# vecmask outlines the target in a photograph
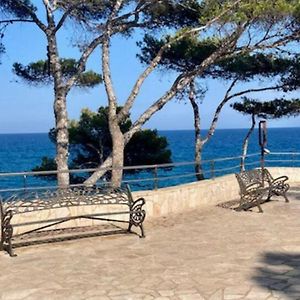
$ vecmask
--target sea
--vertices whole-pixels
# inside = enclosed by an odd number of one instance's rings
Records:
[[[55,148],[49,139],[47,133],[31,133],[29,134],[0,134],[0,189],[13,189],[46,186],[55,186],[56,182],[51,180],[34,176],[3,176],[3,173],[31,171],[36,166],[40,164],[42,157],[47,156],[54,157],[55,153]],[[124,181],[131,185],[133,190],[144,189],[151,189],[157,187],[163,187],[181,184],[195,181],[194,170],[194,165],[189,163],[194,161],[194,130],[176,130],[172,131],[159,131],[159,135],[167,137],[169,148],[172,152],[172,161],[181,165],[170,168],[158,169],[157,176],[150,170],[124,176]],[[211,139],[205,146],[203,150],[203,160],[205,161],[203,165],[205,178],[210,178],[239,171],[240,158],[221,160],[225,158],[239,157],[241,154],[243,141],[248,129],[221,129],[216,131],[214,135]],[[295,166],[300,167],[300,127],[296,128],[272,128],[268,129],[267,138],[267,147],[270,152],[266,157],[266,166]],[[259,151],[258,132],[256,129],[250,140],[248,154],[258,154],[247,159],[247,168],[259,167]],[[288,153],[283,155],[275,153]],[[208,133],[204,130],[202,134]]]

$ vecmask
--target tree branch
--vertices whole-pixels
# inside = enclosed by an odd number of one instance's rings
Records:
[[[233,80],[233,81],[227,90],[223,99],[221,102],[218,106],[215,112],[214,117],[211,123],[210,127],[206,136],[205,139],[202,140],[203,145],[204,144],[209,141],[209,140],[213,135],[215,131],[216,127],[221,111],[224,106],[232,97],[230,99],[229,95],[232,90],[235,86],[239,79],[238,76],[237,78]]]
[[[34,22],[33,20],[25,19],[10,19],[6,20],[0,20],[0,24],[5,24],[3,23],[7,24],[12,23],[10,24],[17,22],[25,22],[34,23]]]
[[[91,54],[95,49],[103,40],[103,35],[101,35],[96,38],[86,47],[81,56],[78,62],[77,70],[76,74],[75,74],[67,81],[66,86],[69,91],[71,88],[75,83],[79,75],[80,74],[85,71],[86,65],[86,63],[88,59]]]
[[[106,32],[105,30],[102,46],[102,67],[103,79],[106,91],[108,98],[109,109],[110,121],[115,117],[117,109],[117,101],[116,94],[114,90],[112,79],[110,67],[110,38],[112,34],[112,23],[113,19],[116,15],[121,7],[124,0],[116,0],[115,4],[106,24]]]
[[[91,54],[95,49],[98,46],[102,43],[104,39],[104,35],[101,35],[96,38],[86,47],[81,56],[78,62],[77,72],[67,81],[66,85],[68,90],[74,85],[80,73],[81,74],[85,69],[87,60]],[[126,24],[126,27],[125,25],[121,28],[117,27],[112,29],[112,35],[116,33],[120,33],[127,30],[129,28],[138,26],[140,24]]]
[[[209,141],[209,140],[213,135],[215,131],[217,123],[218,122],[221,111],[225,104],[227,104],[231,99],[242,96],[242,95],[254,92],[262,92],[272,90],[278,90],[284,87],[286,85],[278,85],[269,87],[259,88],[255,88],[249,89],[235,93],[231,95],[229,95],[233,87],[234,87],[238,80],[238,78],[236,78],[227,91],[223,99],[219,105],[218,106],[216,110],[212,121],[208,132],[206,137],[203,141],[203,143],[205,143]]]
[[[41,21],[40,20],[34,12],[25,4],[21,1],[16,1],[18,5],[22,6],[25,9],[32,19],[33,22],[37,24],[37,25],[42,31],[46,33],[47,29],[47,26]]]
[[[75,5],[70,6],[64,13],[61,18],[58,22],[56,27],[54,31],[55,33],[58,32],[63,25],[67,18],[71,13],[78,5],[77,5],[73,4]]]
[[[211,20],[204,25],[184,32],[176,37],[172,39],[160,48],[156,56],[152,60],[148,66],[144,71],[139,77],[134,86],[130,94],[121,111],[119,112],[118,117],[119,122],[123,120],[129,113],[130,109],[131,109],[136,98],[144,82],[148,77],[154,70],[158,65],[162,58],[165,51],[171,47],[174,43],[178,42],[187,36],[197,34],[206,29],[219,20],[227,13],[237,4],[241,1],[238,0],[229,8],[224,11],[216,17]]]
[[[148,5],[149,6],[153,3],[150,1],[148,2],[144,0],[140,0],[137,4],[135,9],[131,12],[125,14],[113,19],[112,21],[113,23],[117,23],[124,20],[128,20],[130,17],[134,16],[134,22],[138,22],[139,17],[139,13],[146,9]]]
[[[242,30],[246,24],[242,24],[235,34],[229,37],[228,41],[224,42],[223,46],[213,53],[208,57],[197,67],[192,71],[182,73],[177,77],[172,86],[164,95],[148,108],[132,126],[130,130],[124,135],[125,139],[125,143],[132,137],[134,133],[138,131],[144,123],[148,121],[154,113],[158,111],[180,91],[185,87],[197,76],[201,76],[206,69],[217,61],[220,57],[225,58],[235,54],[226,55],[229,49],[235,45],[242,34],[243,30]]]
[[[43,0],[43,1],[45,8],[47,17],[48,25],[48,29],[50,29],[51,33],[51,34],[55,34],[55,22],[53,14],[53,10],[49,2],[49,0]]]

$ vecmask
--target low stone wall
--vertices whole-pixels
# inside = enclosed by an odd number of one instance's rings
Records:
[[[144,191],[134,192],[134,198],[143,197],[146,199],[146,207],[147,217],[158,217],[165,216],[169,214],[178,213],[194,208],[197,208],[209,205],[215,205],[219,203],[239,198],[239,188],[234,175],[227,175],[225,176],[219,177],[212,180],[207,180],[171,187],[161,189],[152,191]]]
[[[213,179],[161,189],[154,191],[142,191],[134,193],[134,197],[144,197],[146,200],[146,211],[148,217],[159,217],[174,213],[179,213],[189,209],[202,207],[209,205],[215,205],[219,203],[237,199],[239,198],[239,187],[234,174],[231,174]],[[289,177],[289,181],[291,184],[299,182],[300,184],[300,168],[267,168],[274,177],[277,177],[285,175]]]
[[[187,184],[150,191],[139,191],[133,193],[134,199],[141,197],[145,198],[146,202],[145,209],[147,214],[147,218],[154,218],[176,213],[180,213],[194,208],[198,208],[215,205],[219,203],[237,199],[239,198],[239,188],[234,174],[231,174],[213,179]],[[55,209],[13,216],[13,223],[29,222],[38,220],[53,219],[61,217],[88,214],[94,212],[112,212],[116,209],[120,211],[120,207],[101,206],[87,206]],[[274,177],[285,175],[289,176],[290,180],[290,184],[300,183],[300,168],[268,168]],[[100,222],[88,220],[72,220],[60,227],[72,227],[80,225],[93,225]],[[15,233],[23,232],[23,228],[17,227]],[[26,226],[26,231],[34,228]]]
[[[268,166],[268,170],[269,170],[273,177],[277,177],[282,176],[284,175],[289,177],[289,181],[291,184],[296,183],[300,183],[300,168],[294,168],[280,167],[282,168],[277,167],[269,168]]]

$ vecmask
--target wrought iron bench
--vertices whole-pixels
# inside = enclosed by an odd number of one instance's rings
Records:
[[[287,191],[288,191],[290,187],[288,183],[287,184],[288,178],[287,176],[282,176],[274,179],[268,170],[266,168],[262,169],[256,169],[235,174],[240,188],[240,204],[237,210],[247,210],[256,205],[261,213],[263,211],[260,205],[263,202],[270,200],[273,195],[279,196],[283,196],[286,202],[289,202],[287,195]],[[268,196],[264,201],[263,198],[266,194]]]
[[[143,224],[146,214],[143,208],[145,201],[142,197],[134,201],[129,186],[123,188],[89,187],[60,189],[49,191],[20,192],[12,195],[5,195],[0,197],[1,225],[1,250],[7,251],[10,256],[15,256],[13,249],[13,242],[15,238],[28,234],[45,232],[45,230],[71,220],[80,219],[98,220],[103,221],[128,223],[127,229],[120,231],[127,232],[131,232],[132,226],[139,227],[141,232],[140,237],[145,237],[144,233]],[[58,208],[71,210],[75,211],[75,215],[70,213],[66,216],[53,218],[49,212],[48,218],[43,216],[47,214],[42,212],[58,209]],[[14,234],[14,227],[38,226],[38,228],[32,229],[18,234]],[[81,206],[94,206],[89,210],[93,213],[79,213],[77,208]],[[31,219],[21,222],[13,222],[16,215],[22,215]],[[27,214],[32,214],[33,212],[43,214],[41,220],[34,220]],[[111,204],[116,209],[112,211],[101,211],[105,204],[107,208]],[[122,207],[122,209],[115,206]],[[128,215],[128,221],[126,215]]]

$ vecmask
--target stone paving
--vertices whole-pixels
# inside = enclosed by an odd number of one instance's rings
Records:
[[[218,207],[209,207],[166,218],[146,222],[146,240],[133,235],[125,235],[97,237],[51,244],[37,245],[17,249],[18,257],[12,258],[2,252],[0,256],[0,299],[142,299],[215,300],[228,299],[300,299],[300,188],[294,187],[290,193],[291,203],[287,205],[282,199],[263,204],[264,214],[259,214],[255,208],[252,212],[238,212]]]

